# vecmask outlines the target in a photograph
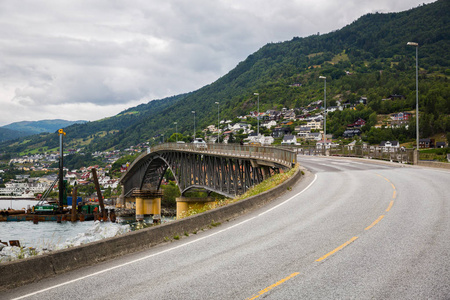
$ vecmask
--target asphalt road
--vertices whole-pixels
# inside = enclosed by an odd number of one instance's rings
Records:
[[[0,295],[1,300],[22,297],[26,299],[262,299],[450,299],[450,171],[443,170],[377,163],[371,161],[299,156],[300,163],[309,170],[303,180],[290,191],[268,206],[243,217],[152,249],[25,286]]]

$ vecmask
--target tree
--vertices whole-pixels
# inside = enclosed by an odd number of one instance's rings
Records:
[[[180,190],[174,181],[169,181],[168,185],[163,185],[161,186],[163,193],[162,201],[161,205],[165,207],[173,208],[176,207],[176,198],[181,196]]]
[[[91,184],[83,185],[78,186],[78,194],[86,196],[89,196],[93,194],[96,190],[95,185],[93,183],[89,183]]]
[[[106,188],[102,194],[103,197],[106,198],[110,198],[112,194],[112,189],[113,188],[109,187],[107,188]]]

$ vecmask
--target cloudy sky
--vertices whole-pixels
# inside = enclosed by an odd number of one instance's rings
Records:
[[[0,0],[0,126],[24,120],[30,121],[48,119],[85,120],[95,120],[114,115],[127,108],[156,99],[192,91],[213,82],[235,67],[239,62],[269,42],[278,42],[339,29],[367,13],[403,11],[431,1],[423,0],[247,0],[167,0],[161,1],[147,0]]]

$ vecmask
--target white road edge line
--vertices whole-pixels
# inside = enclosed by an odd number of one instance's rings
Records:
[[[314,178],[312,182],[305,188],[301,191],[290,198],[275,206],[270,209],[269,209],[264,212],[259,214],[258,217],[263,215],[283,205],[287,203],[310,188],[313,185],[317,178],[317,174],[314,174]]]
[[[116,269],[147,259],[169,252],[189,245],[211,237],[219,234],[241,225],[246,223],[271,211],[287,203],[310,188],[313,185],[317,178],[317,174],[314,174],[314,180],[305,188],[301,191],[290,198],[277,205],[270,209],[258,215],[246,220],[211,234],[197,239],[156,253],[125,263],[100,271],[81,277],[50,287],[28,294],[12,299],[14,300],[23,299],[32,296],[66,285],[88,278]]]

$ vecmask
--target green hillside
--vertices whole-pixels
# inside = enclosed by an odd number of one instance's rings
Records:
[[[193,116],[191,111],[196,111],[197,130],[218,122],[216,100],[220,102],[221,119],[232,119],[256,109],[257,98],[253,94],[257,91],[260,95],[260,110],[287,108],[299,108],[319,99],[323,99],[323,80],[319,79],[320,75],[327,77],[327,100],[331,106],[337,101],[354,103],[363,96],[367,98],[367,105],[358,107],[355,111],[336,112],[329,115],[327,128],[338,138],[346,126],[360,116],[370,122],[363,130],[363,138],[374,143],[381,138],[388,137],[406,141],[415,136],[414,121],[408,129],[373,129],[378,115],[404,111],[413,111],[415,107],[415,49],[405,44],[410,41],[419,42],[420,136],[424,137],[450,132],[450,89],[449,85],[450,69],[449,63],[450,33],[450,1],[442,0],[399,13],[366,15],[340,30],[325,34],[301,38],[297,37],[285,42],[268,44],[237,65],[234,69],[213,83],[191,93],[148,103],[128,110],[108,119],[71,126],[66,130],[73,146],[85,146],[92,150],[101,150],[113,148],[122,148],[148,141],[161,134],[168,136],[175,131],[174,122],[178,122],[178,132],[191,135],[193,130]],[[24,143],[2,144],[0,148],[9,152],[20,152],[37,146],[58,144],[58,139],[50,136],[39,136]],[[404,95],[398,101],[383,101],[391,95]]]
[[[19,131],[13,130],[6,128],[0,127],[0,142],[2,142],[15,139],[26,136],[27,134],[27,133]]]

